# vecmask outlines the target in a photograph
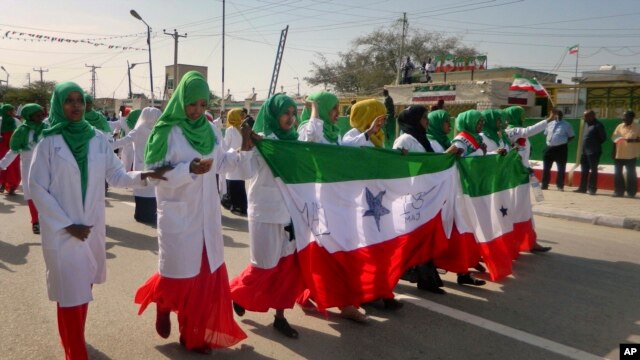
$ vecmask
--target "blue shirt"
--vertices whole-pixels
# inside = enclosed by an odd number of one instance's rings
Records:
[[[569,123],[563,120],[559,120],[555,121],[551,121],[547,126],[544,132],[546,136],[546,142],[547,146],[557,146],[567,144],[570,138],[575,136],[573,129]]]

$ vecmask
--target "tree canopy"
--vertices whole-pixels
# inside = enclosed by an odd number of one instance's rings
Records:
[[[459,37],[445,35],[441,33],[415,29],[409,31],[406,38],[404,51],[401,55],[402,22],[398,22],[394,26],[387,28],[380,28],[368,34],[358,37],[352,41],[351,48],[346,52],[339,52],[337,61],[331,62],[322,54],[317,54],[317,60],[312,62],[311,75],[303,79],[312,86],[320,85],[338,92],[360,93],[378,91],[384,86],[395,82],[397,72],[403,58],[409,56],[417,67],[429,58],[433,58],[437,55],[473,56],[477,54],[476,49],[463,45]]]
[[[56,83],[52,81],[46,81],[44,82],[35,82],[25,87],[17,88],[9,87],[7,90],[4,86],[1,91],[2,97],[1,102],[13,104],[16,106],[20,104],[33,103],[37,103],[48,108],[53,89]]]

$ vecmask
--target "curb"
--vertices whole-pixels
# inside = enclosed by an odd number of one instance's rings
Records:
[[[533,206],[533,212],[534,214],[547,217],[558,218],[567,220],[617,228],[621,228],[640,231],[640,219],[625,217],[608,215],[572,210],[553,208],[539,207]]]

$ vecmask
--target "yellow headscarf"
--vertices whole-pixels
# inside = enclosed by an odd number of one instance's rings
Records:
[[[375,99],[361,100],[359,101],[351,107],[350,122],[351,127],[358,129],[361,132],[368,130],[374,120],[378,117],[386,114],[386,108],[382,103]],[[370,137],[371,142],[377,147],[382,148],[384,143],[384,132],[382,129]]]
[[[239,130],[243,120],[244,120],[243,115],[242,117],[243,109],[241,108],[235,108],[230,110],[229,110],[227,114],[227,127],[232,127],[232,126]]]

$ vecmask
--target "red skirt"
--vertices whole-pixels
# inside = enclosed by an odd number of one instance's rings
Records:
[[[306,287],[303,279],[298,261],[297,252],[280,259],[276,267],[269,269],[263,269],[250,265],[240,274],[230,281],[231,293],[232,300],[247,310],[257,312],[267,312],[270,308],[279,310],[293,308],[297,298],[302,295]]]
[[[179,329],[183,343],[187,349],[207,348],[223,348],[232,346],[248,337],[234,320],[231,301],[229,283],[226,266],[224,262],[215,272],[211,273],[206,253],[203,251],[200,273],[193,278],[177,279],[164,277],[157,273],[151,276],[138,290],[135,297],[135,303],[140,304],[139,315],[143,312],[150,303],[155,302],[160,310],[177,312],[178,317]]]
[[[15,190],[19,185],[21,181],[20,164],[20,160],[19,155],[4,171],[0,171],[0,185],[5,187],[6,191]],[[0,142],[0,158],[3,158],[10,148],[9,143],[13,132],[6,132],[2,134],[2,139]]]

